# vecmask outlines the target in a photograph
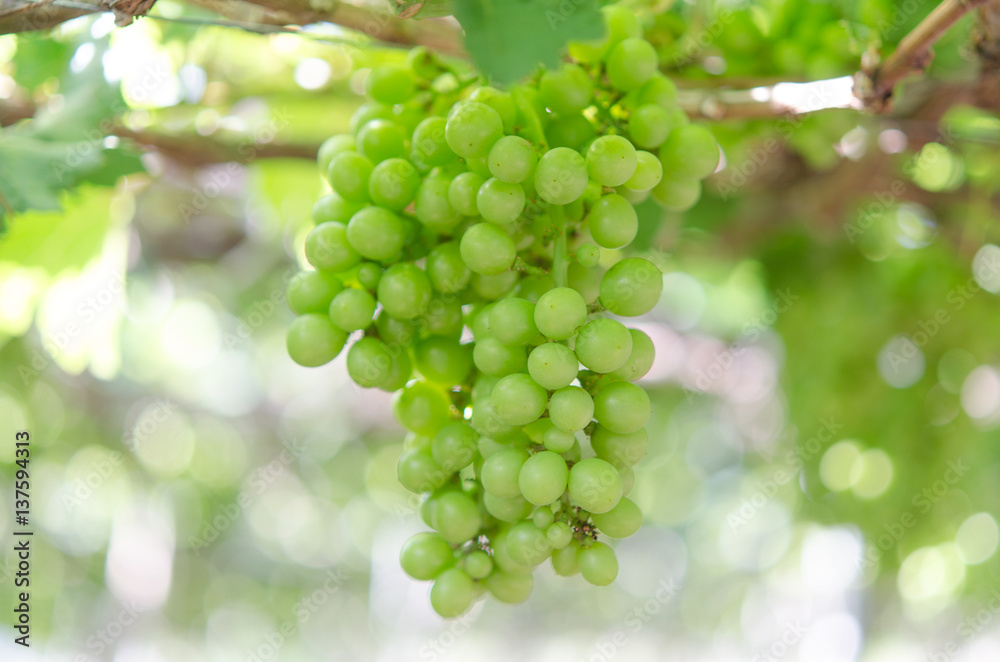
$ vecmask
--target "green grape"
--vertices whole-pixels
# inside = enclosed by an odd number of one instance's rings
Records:
[[[478,223],[469,228],[462,237],[460,243],[460,251],[462,260],[474,273],[488,276],[497,275],[509,270],[513,264],[516,256],[516,247],[511,237],[495,225],[488,223]]]
[[[517,120],[517,113],[515,104],[511,94],[488,86],[478,87],[470,96],[469,100],[487,105],[494,109],[501,118],[504,132],[510,133],[514,128]]]
[[[447,71],[438,60],[436,55],[425,46],[417,46],[410,49],[407,55],[407,65],[418,78],[430,81],[434,79],[440,74]]]
[[[389,262],[397,260],[406,241],[407,227],[403,220],[390,210],[375,206],[370,206],[356,213],[347,225],[347,238],[353,248],[364,258],[377,261]]]
[[[633,488],[635,475],[633,469],[630,467],[619,468],[619,472],[622,478],[623,490],[623,497],[629,495]]]
[[[348,151],[355,151],[355,140],[352,135],[344,134],[331,136],[321,144],[318,151],[317,163],[320,173],[326,175],[329,169],[330,164],[334,157],[343,152]]]
[[[572,337],[584,322],[587,314],[587,304],[578,292],[566,287],[557,287],[547,292],[540,297],[535,308],[534,318],[536,326],[543,335],[552,340],[562,340]]]
[[[587,118],[579,114],[574,114],[555,118],[550,122],[545,131],[548,142],[551,148],[564,147],[576,150],[592,141],[597,135],[595,127]]]
[[[390,377],[392,365],[392,358],[388,346],[381,340],[371,337],[364,337],[353,344],[348,353],[347,360],[348,374],[355,383],[365,388],[371,388],[380,386]]]
[[[445,133],[447,144],[455,153],[464,158],[485,157],[493,144],[503,136],[503,122],[499,114],[490,106],[483,103],[470,101],[457,108],[447,120]]]
[[[413,199],[420,184],[420,177],[416,170],[409,161],[399,158],[391,158],[383,161],[374,167],[368,183],[370,199],[378,206],[395,211],[399,211],[405,208]]]
[[[450,204],[449,195],[450,180],[440,176],[432,176],[424,179],[417,190],[414,207],[416,216],[420,223],[432,231],[441,234],[450,234],[461,220],[461,214]]]
[[[522,520],[530,511],[532,507],[520,494],[516,496],[508,498],[501,498],[487,492],[484,496],[484,505],[487,512],[498,520],[512,523]]]
[[[495,178],[490,178],[478,190],[476,200],[476,206],[484,219],[493,223],[501,225],[512,223],[519,217],[525,206],[525,194],[523,189],[518,183],[508,183]]]
[[[540,418],[525,426],[522,430],[532,444],[541,444],[545,432],[553,427],[550,419],[546,418]]]
[[[381,278],[382,270],[380,266],[372,262],[365,262],[358,266],[357,278],[360,285],[366,290],[373,291],[377,288],[377,285]]]
[[[470,423],[479,434],[496,439],[505,439],[515,434],[520,429],[502,421],[495,408],[491,397],[486,397],[475,403]]]
[[[426,264],[429,279],[434,289],[443,294],[451,294],[459,292],[465,288],[469,282],[471,275],[470,271],[462,259],[459,245],[455,242],[446,242],[435,247],[428,256]]]
[[[335,156],[331,162],[328,173],[328,179],[334,191],[346,200],[363,202],[368,200],[368,182],[374,167],[373,162],[358,152],[346,151]]]
[[[592,268],[598,264],[600,257],[600,248],[595,244],[587,242],[579,246],[576,252],[576,259],[580,266],[587,268]]]
[[[607,135],[598,138],[592,142],[587,151],[586,162],[590,177],[602,186],[619,186],[625,183],[635,172],[637,165],[636,150],[628,140],[620,136]]]
[[[485,551],[479,550],[474,550],[464,557],[462,565],[465,572],[473,579],[484,579],[489,576],[493,569],[493,563],[491,558]]]
[[[415,85],[411,72],[403,68],[392,65],[380,65],[373,68],[366,79],[366,93],[376,101],[388,105],[402,104],[409,100],[415,92]]]
[[[466,158],[466,165],[469,171],[483,178],[484,181],[492,176],[488,166],[488,159],[486,155],[481,157]]]
[[[553,452],[562,454],[570,450],[577,443],[574,435],[569,432],[553,426],[544,433],[543,438],[543,443],[546,449]]]
[[[569,544],[566,546],[555,550],[552,555],[552,565],[557,575],[568,577],[572,576],[579,572],[577,560],[579,546],[574,544]]]
[[[557,428],[570,432],[581,430],[593,419],[594,411],[594,401],[587,391],[577,386],[566,386],[552,394],[549,403],[549,414],[553,423]]]
[[[369,122],[376,119],[385,119],[389,120],[393,119],[394,114],[391,106],[377,102],[368,102],[361,105],[353,114],[350,119],[349,126],[349,130],[351,134],[357,134],[362,127]]]
[[[503,182],[512,183],[518,183],[527,179],[532,173],[537,162],[537,156],[533,147],[527,140],[517,136],[505,136],[497,141],[490,150],[487,161],[490,171],[495,178]]]
[[[613,538],[626,538],[635,534],[641,527],[643,518],[639,507],[632,501],[623,497],[616,507],[606,513],[593,515],[593,521],[600,531]]]
[[[646,425],[650,415],[651,409],[649,398],[644,389],[630,382],[619,381],[608,384],[601,388],[594,397],[595,417],[601,425],[610,431],[620,434],[626,434],[637,431]]]
[[[424,312],[430,302],[432,294],[431,286],[427,276],[423,271],[413,264],[404,262],[395,264],[388,268],[383,275],[378,285],[377,296],[385,311],[391,316],[401,320],[407,320],[417,317]]]
[[[388,376],[385,381],[378,385],[378,389],[391,393],[393,393],[403,388],[412,376],[412,365],[408,354],[404,351],[400,351],[398,347],[394,351],[390,351],[391,357],[391,362]]]
[[[411,153],[415,159],[431,167],[446,165],[456,160],[456,155],[448,145],[445,136],[446,120],[441,117],[428,117],[418,124],[413,133],[411,143]]]
[[[432,525],[448,543],[457,544],[464,542],[476,536],[482,525],[482,520],[479,508],[475,501],[463,492],[457,491],[450,491],[436,498],[437,503],[432,511]]]
[[[618,469],[622,469],[633,466],[646,455],[648,447],[648,433],[644,428],[625,434],[616,434],[599,424],[591,436],[591,446],[598,457],[610,463]]]
[[[302,315],[308,313],[323,313],[328,311],[330,303],[335,295],[343,289],[343,283],[334,276],[316,271],[303,271],[298,273],[289,281],[286,298],[291,311],[297,315]]]
[[[444,392],[421,381],[417,381],[407,386],[398,393],[393,404],[393,411],[396,418],[404,427],[417,433],[432,436],[447,422],[450,414],[450,402]]]
[[[542,102],[549,108],[558,115],[568,115],[582,111],[591,104],[592,84],[588,75],[580,66],[572,64],[563,64],[557,71],[546,71],[542,76],[539,83],[539,95]]]
[[[653,104],[658,105],[666,109],[676,108],[677,100],[677,89],[674,83],[667,77],[657,73],[636,90],[635,95],[636,107]],[[671,126],[678,126],[675,113]]]
[[[658,71],[658,57],[655,49],[649,42],[637,37],[631,37],[621,41],[610,50],[606,63],[607,76],[612,85],[619,90],[626,92],[636,89],[653,77]]]
[[[400,456],[397,462],[397,478],[404,488],[416,493],[431,491],[443,485],[448,476],[433,459],[428,449],[410,449],[404,451]]]
[[[627,258],[618,262],[605,273],[600,282],[600,301],[608,311],[617,315],[629,317],[642,315],[653,309],[659,300],[663,285],[662,272],[650,262],[642,258]]]
[[[600,280],[604,272],[599,268],[586,268],[578,263],[573,262],[568,265],[567,274],[567,280],[569,287],[580,293],[586,304],[589,305],[597,302],[599,295]]]
[[[519,346],[510,346],[502,343],[494,337],[490,336],[478,340],[475,344],[473,354],[473,359],[476,366],[482,373],[492,376],[501,377],[521,371],[526,366],[525,349]]]
[[[660,105],[646,104],[636,109],[629,120],[629,136],[634,144],[645,149],[653,149],[660,146],[666,139],[671,130],[672,113]]]
[[[601,9],[607,30],[607,40],[609,44],[616,44],[625,39],[640,37],[642,33],[642,29],[638,19],[631,9],[621,5],[610,4],[602,7]]]
[[[565,522],[551,522],[546,529],[546,538],[550,546],[557,550],[565,548],[572,542],[573,534],[571,527]]]
[[[553,523],[553,514],[551,508],[547,507],[541,507],[536,509],[531,518],[534,525],[538,528],[544,530],[551,524]],[[560,457],[559,459],[565,467],[565,461]],[[568,468],[567,470],[567,479],[568,477]]]
[[[353,288],[343,290],[333,297],[328,310],[330,319],[336,326],[344,331],[349,332],[367,328],[372,324],[377,302],[367,291]]]
[[[400,563],[405,572],[414,579],[421,580],[431,580],[437,576],[454,562],[453,551],[446,541],[438,534],[434,532],[421,532],[408,539],[401,549],[400,554]]]
[[[286,346],[289,356],[298,364],[307,367],[317,367],[333,360],[341,351],[347,340],[347,334],[332,324],[326,315],[307,313],[294,320],[289,327],[286,336]]]
[[[472,367],[472,356],[471,347],[467,345],[460,345],[458,341],[439,336],[433,336],[417,343],[415,347],[414,356],[417,370],[429,381],[448,386],[462,383]]]
[[[615,320],[603,318],[588,323],[581,328],[576,339],[575,352],[581,364],[592,371],[600,373],[609,373],[623,366],[630,356],[632,349],[632,336],[624,325]]]
[[[347,234],[347,228],[344,224],[333,222],[327,222],[316,226],[308,234],[305,241],[305,255],[310,264],[319,271],[342,272],[358,264],[361,260],[360,254],[351,246]]]
[[[532,567],[524,565],[514,560],[509,554],[507,550],[507,541],[510,527],[502,527],[490,540],[493,551],[493,560],[495,565],[500,571],[509,575],[524,575],[531,576]]]
[[[558,147],[547,151],[539,160],[535,169],[534,184],[540,198],[552,204],[567,204],[580,198],[586,189],[588,181],[587,164],[583,157],[572,148]]]
[[[674,129],[661,147],[659,154],[665,178],[690,180],[703,179],[714,172],[719,162],[720,154],[718,145],[712,133],[704,127],[690,124]]]
[[[565,490],[568,479],[568,470],[565,460],[557,454],[550,451],[542,451],[529,458],[523,465],[519,473],[518,483],[522,496],[529,502],[537,506],[547,505],[559,499]]]
[[[534,339],[539,333],[534,321],[534,313],[535,305],[525,299],[512,297],[497,302],[489,312],[489,330],[499,341],[507,345],[516,346],[525,344]]]
[[[403,127],[396,122],[385,119],[375,119],[365,124],[359,131],[357,135],[357,151],[373,163],[377,163],[392,158],[403,158],[407,156],[406,144],[407,135]]]
[[[548,400],[547,392],[526,374],[520,373],[502,377],[491,393],[492,402],[501,421],[508,425],[525,425],[539,418],[544,411]]]
[[[479,212],[476,202],[477,193],[486,180],[482,177],[472,172],[464,172],[455,177],[450,183],[448,191],[448,198],[452,207],[461,214],[467,216],[477,216]]]
[[[594,542],[588,547],[581,548],[577,557],[578,566],[584,579],[595,586],[606,586],[612,583],[618,575],[618,563],[612,548],[602,542]]]
[[[684,211],[694,206],[700,198],[702,187],[700,181],[689,179],[672,179],[665,176],[655,188],[651,191],[653,199],[663,208],[674,211]]]
[[[332,192],[321,197],[312,207],[311,216],[316,224],[334,221],[346,224],[355,213],[365,207],[365,202],[349,201],[345,200],[336,193]]]
[[[622,494],[622,487],[621,478],[616,469],[609,463],[598,458],[588,458],[575,463],[569,473],[568,490],[572,502],[591,513],[605,513],[615,507],[621,498]]]
[[[431,589],[430,596],[431,605],[438,614],[445,618],[453,618],[462,615],[471,605],[474,598],[475,588],[473,580],[463,572],[455,567],[443,572],[435,579]]]
[[[527,452],[516,448],[511,448],[493,454],[484,461],[480,478],[485,492],[501,499],[508,499],[521,496],[518,480],[519,472],[529,456]]]
[[[638,218],[634,207],[624,198],[617,194],[609,194],[604,196],[592,207],[588,220],[591,235],[599,246],[606,248],[622,248],[632,242],[638,232]]]
[[[375,321],[375,326],[381,339],[391,345],[400,346],[409,346],[415,339],[416,333],[412,322],[397,319],[383,311],[378,316]]]
[[[495,571],[484,581],[491,595],[500,602],[508,604],[520,604],[527,600],[533,589],[533,575],[529,574],[511,574],[504,572]]]
[[[628,189],[636,191],[647,191],[653,189],[662,180],[662,165],[656,155],[646,151],[638,150],[636,153],[637,157],[637,161],[635,173],[625,182],[624,186]]]
[[[655,349],[652,341],[647,334],[637,329],[628,329],[632,339],[632,349],[626,362],[619,368],[609,373],[613,378],[629,381],[635,381],[646,375],[652,366],[655,356]]]
[[[425,334],[440,336],[456,340],[461,336],[464,324],[461,304],[456,297],[436,298],[431,299],[426,311],[420,319]]]
[[[515,562],[525,566],[536,566],[545,560],[552,551],[549,545],[544,532],[536,527],[529,521],[523,521],[511,527],[506,540],[506,551]]]

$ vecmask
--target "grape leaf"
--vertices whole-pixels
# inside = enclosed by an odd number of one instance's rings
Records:
[[[86,141],[72,142],[60,142],[40,140],[8,130],[0,134],[0,190],[9,206],[16,211],[24,211],[31,208],[49,210],[59,209],[59,192],[76,183],[83,172],[101,166],[101,144]]]
[[[557,66],[562,50],[568,41],[600,38],[604,31],[602,19],[596,0],[455,0],[455,14],[466,33],[466,46],[478,68],[495,83],[510,83],[531,72],[540,64]]]

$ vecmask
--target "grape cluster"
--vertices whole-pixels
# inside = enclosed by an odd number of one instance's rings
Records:
[[[316,224],[305,240],[305,256],[314,269],[301,272],[289,284],[288,303],[298,316],[288,330],[287,347],[292,359],[305,366],[321,366],[337,356],[356,332],[345,361],[349,375],[358,385],[395,392],[394,415],[410,431],[396,469],[403,487],[425,496],[419,513],[432,530],[412,537],[401,550],[401,567],[415,579],[433,580],[430,602],[442,617],[458,616],[487,591],[503,603],[521,603],[533,589],[532,569],[549,558],[558,575],[580,574],[593,585],[608,585],[618,576],[614,550],[597,536],[630,537],[642,524],[640,509],[627,497],[633,482],[632,466],[646,453],[650,397],[635,382],[650,369],[655,351],[648,335],[613,318],[642,316],[654,307],[662,293],[662,272],[648,260],[618,253],[635,239],[639,224],[634,205],[650,195],[665,208],[683,209],[700,196],[700,181],[716,168],[719,150],[710,131],[691,124],[676,106],[676,88],[658,70],[657,55],[632,12],[614,5],[605,8],[606,37],[598,42],[572,44],[571,61],[504,92],[457,72],[425,50],[412,51],[406,64],[374,67],[367,79],[368,101],[353,115],[350,133],[329,138],[318,157],[331,189],[312,209]]]

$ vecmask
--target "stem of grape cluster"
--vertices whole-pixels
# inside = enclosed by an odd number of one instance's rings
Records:
[[[567,224],[563,206],[554,204],[549,207],[550,214],[553,220],[555,226],[556,232],[553,256],[553,265],[552,272],[555,283],[557,287],[565,287],[567,282],[568,256],[567,242],[565,226]]]

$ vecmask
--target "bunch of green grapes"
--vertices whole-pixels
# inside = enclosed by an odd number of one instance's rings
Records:
[[[290,357],[306,367],[332,361],[356,334],[346,354],[347,373],[360,386],[395,392],[394,415],[410,432],[397,466],[401,485],[425,496],[420,515],[433,530],[413,536],[402,549],[401,565],[413,578],[434,581],[429,599],[443,617],[458,617],[487,592],[506,604],[522,602],[532,592],[532,569],[548,558],[559,575],[580,574],[594,585],[608,585],[618,576],[614,550],[597,537],[624,538],[638,531],[643,517],[628,496],[633,466],[646,452],[650,399],[636,381],[649,371],[655,351],[649,336],[616,320],[646,314],[657,304],[664,282],[658,267],[643,258],[619,256],[638,233],[634,204],[649,195],[668,209],[692,206],[700,194],[700,180],[716,169],[719,148],[709,130],[690,124],[676,105],[675,86],[658,72],[657,56],[631,12],[612,5],[605,10],[607,33],[601,42],[572,44],[570,62],[505,91],[484,85],[478,76],[460,77],[424,49],[412,52],[406,66],[377,66],[366,79],[370,100],[353,115],[351,133],[331,137],[318,156],[332,191],[314,205],[315,226],[305,240],[305,255],[312,267],[291,281],[287,301],[297,316],[287,334]]]

